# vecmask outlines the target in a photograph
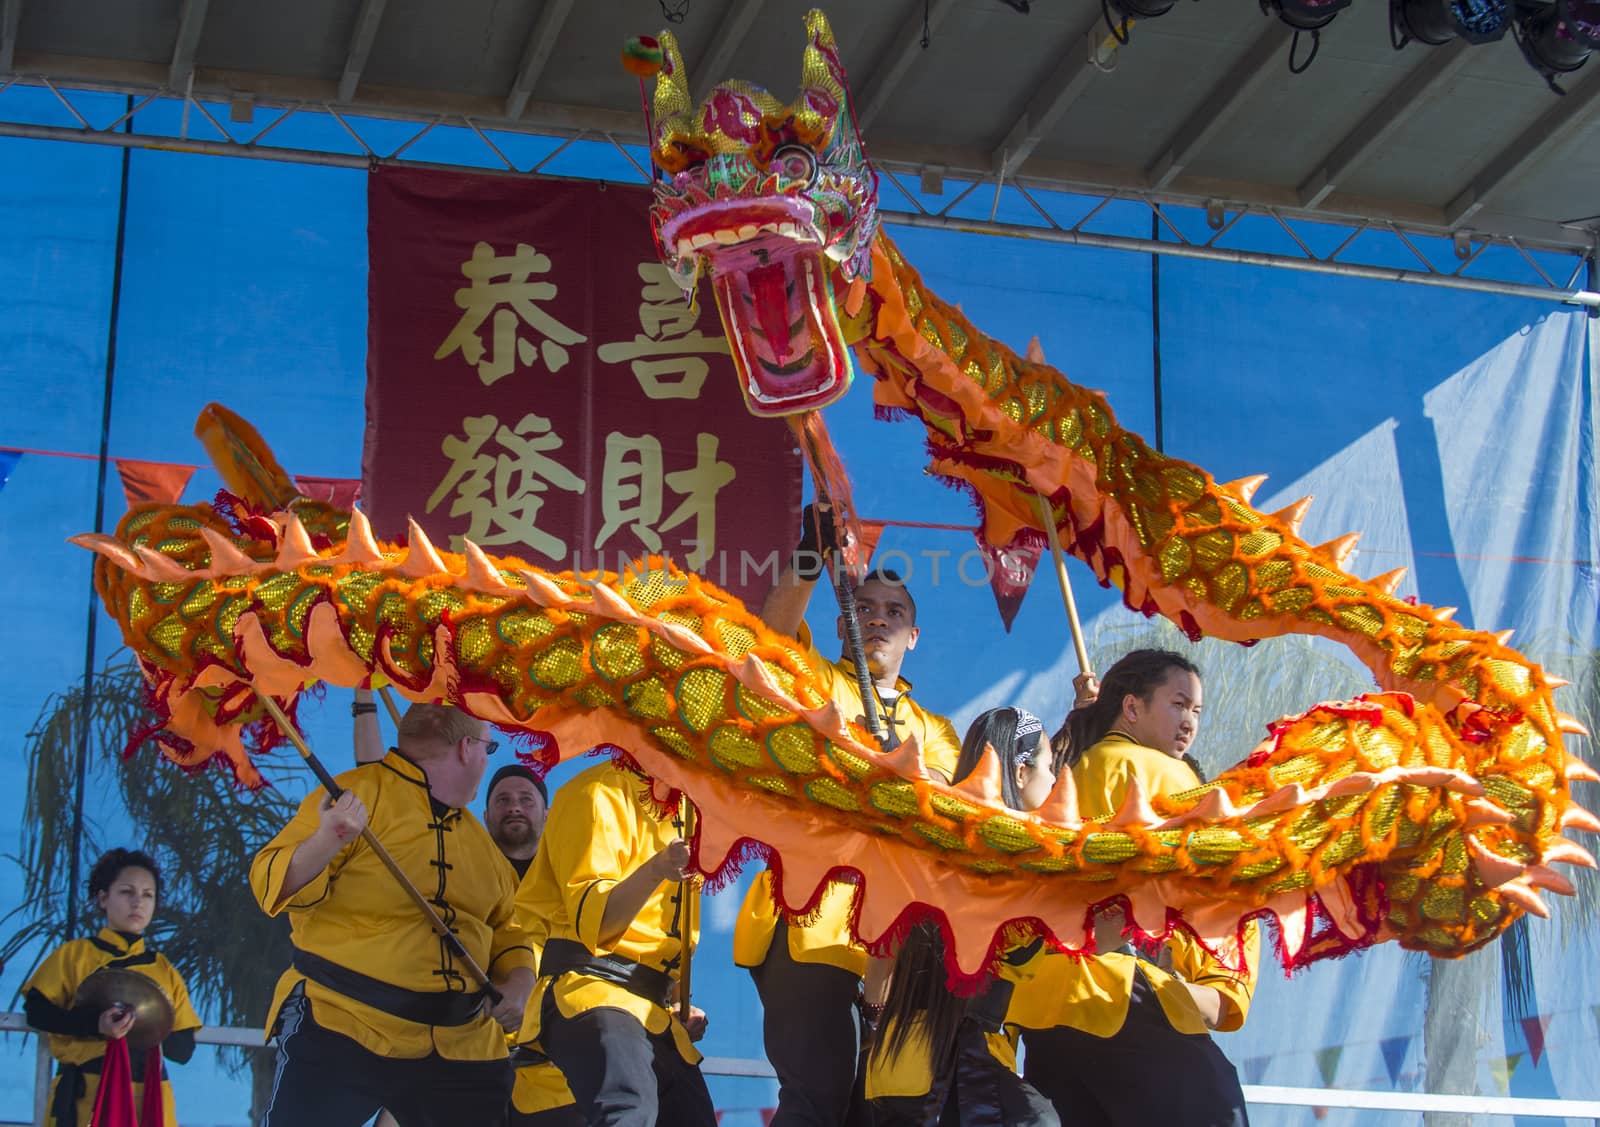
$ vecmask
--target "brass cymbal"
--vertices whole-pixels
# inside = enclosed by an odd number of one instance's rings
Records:
[[[73,999],[73,1010],[88,1010],[97,1014],[117,1005],[134,1013],[135,1022],[126,1039],[130,1050],[143,1051],[160,1044],[172,1030],[176,1015],[171,1001],[158,983],[144,975],[123,968],[102,968],[92,974],[81,983]]]

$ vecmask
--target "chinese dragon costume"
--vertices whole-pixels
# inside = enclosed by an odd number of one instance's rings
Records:
[[[1166,616],[1188,632],[1242,642],[1297,632],[1345,642],[1371,669],[1381,691],[1273,722],[1263,743],[1200,790],[1164,798],[1133,793],[1110,820],[1085,822],[1064,771],[1050,802],[1030,815],[1003,807],[995,757],[956,787],[929,778],[914,742],[886,754],[820,692],[805,650],[701,578],[653,558],[620,575],[552,574],[465,543],[462,555],[439,551],[414,523],[405,546],[377,543],[364,516],[303,499],[252,430],[213,406],[196,427],[236,499],[219,506],[141,506],[111,535],[76,538],[97,553],[96,586],[148,676],[164,753],[186,769],[220,758],[246,786],[263,782],[252,760],[280,737],[255,693],[292,705],[307,684],[390,683],[409,700],[446,700],[513,732],[537,733],[546,763],[610,744],[655,780],[660,797],[683,792],[698,806],[697,866],[722,876],[754,849],[768,855],[784,906],[804,914],[831,878],[859,882],[857,934],[877,946],[928,913],[943,919],[955,972],[975,976],[1023,929],[1084,949],[1094,906],[1121,900],[1134,926],[1153,937],[1186,927],[1222,958],[1237,962],[1240,930],[1251,917],[1275,918],[1287,967],[1391,939],[1437,956],[1458,956],[1491,941],[1522,913],[1548,914],[1540,892],[1572,892],[1554,864],[1595,864],[1565,830],[1600,831],[1600,821],[1573,801],[1572,783],[1598,776],[1562,745],[1580,726],[1554,704],[1559,683],[1496,635],[1453,624],[1450,612],[1395,598],[1396,573],[1366,581],[1342,570],[1354,536],[1313,547],[1296,536],[1304,503],[1268,515],[1249,504],[1260,478],[1223,484],[1122,429],[1102,397],[991,340],[928,290],[875,222],[876,182],[857,137],[842,69],[825,18],[810,14],[802,94],[788,105],[748,83],[724,82],[695,106],[676,42],[665,36],[652,125],[657,238],[663,259],[687,289],[709,273],[750,408],[759,413],[814,411],[846,390],[852,353],[875,380],[875,402],[925,423],[935,472],[970,485],[993,545],[1040,534],[1041,496],[1067,548],[1137,611]]]

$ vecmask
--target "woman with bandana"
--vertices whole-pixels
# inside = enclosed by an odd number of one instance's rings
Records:
[[[947,988],[944,944],[934,924],[916,926],[896,956],[888,997],[873,1037],[865,1084],[877,1127],[894,1127],[940,1123],[980,1123],[994,1127],[1058,1127],[1059,1119],[1046,1100],[1016,1073],[1016,1034],[1006,1032],[1005,1018],[1014,989],[1030,978],[1046,954],[1042,940],[1036,939],[1007,951],[996,979],[974,997],[957,997]],[[1011,810],[1030,811],[1043,804],[1055,783],[1051,749],[1041,720],[1021,708],[999,708],[980,715],[968,731],[954,775],[957,782],[972,773],[989,749],[1000,759],[1002,800]]]

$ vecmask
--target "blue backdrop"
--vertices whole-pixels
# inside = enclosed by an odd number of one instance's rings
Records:
[[[1259,501],[1318,495],[1305,531],[1311,541],[1366,530],[1354,567],[1364,575],[1410,566],[1405,588],[1483,628],[1517,627],[1523,650],[1565,673],[1597,660],[1595,469],[1596,324],[1579,313],[1516,299],[941,232],[890,229],[930,287],[1018,351],[1036,334],[1049,360],[1080,382],[1107,392],[1124,425],[1152,435],[1159,410],[1165,448],[1225,479],[1270,472]],[[110,456],[185,463],[203,460],[190,428],[201,405],[217,398],[255,422],[293,473],[358,477],[363,426],[366,272],[363,172],[142,150],[129,153],[121,304],[108,402],[107,350],[123,153],[109,148],[0,138],[0,446],[55,452],[16,458],[0,493],[0,615],[10,659],[0,691],[0,851],[20,849],[25,734],[47,698],[82,676],[90,617],[89,557],[63,540],[94,525],[100,467],[94,460],[104,433]],[[1269,966],[1249,1025],[1222,1042],[1248,1083],[1422,1090],[1427,1072],[1424,1014],[1432,966],[1391,946],[1286,980]],[[879,549],[908,553],[924,638],[907,668],[922,700],[963,725],[991,702],[1020,702],[1054,722],[1065,709],[1073,667],[1058,597],[1046,572],[1006,635],[986,585],[961,583],[950,564],[972,544],[968,533],[889,528]],[[1600,1098],[1593,1062],[1600,1023],[1593,900],[1531,927],[1541,1052],[1535,1061],[1526,1022],[1506,1020],[1496,949],[1455,968],[1449,1006],[1477,1032],[1457,1054],[1479,1093]],[[1296,642],[1199,649],[1213,718],[1200,742],[1210,764],[1232,762],[1272,716],[1369,683],[1337,654]],[[919,426],[874,421],[865,383],[828,413],[865,517],[970,525],[964,498],[926,475]],[[760,1047],[760,1008],[747,977],[729,964],[731,925],[746,879],[708,902],[695,986],[712,1019],[708,1055],[750,1057]],[[249,1093],[207,1051],[175,1075],[185,1124],[243,1124]],[[1127,613],[1077,569],[1080,603],[1094,631],[1099,665],[1134,640],[1166,634]],[[31,1042],[13,1036],[0,1047],[0,1121],[29,1116]],[[767,1081],[721,1080],[714,1087],[728,1126],[756,1122],[775,1094]],[[349,741],[342,693],[304,708],[312,740],[336,760]],[[15,86],[0,97],[10,119],[60,120],[51,97]],[[615,151],[575,146],[557,172],[619,176]],[[1111,208],[1098,228],[1147,237],[1148,212]],[[93,792],[87,806],[105,843],[123,840],[115,809]],[[14,859],[0,860],[0,906],[15,906],[23,885]],[[125,506],[114,469],[107,473],[104,526],[114,526]],[[135,122],[141,132],[174,128],[174,109],[157,106]],[[94,665],[117,649],[116,630],[100,618]],[[1159,271],[1160,380],[1157,398],[1152,271]],[[11,1000],[29,959],[0,971],[0,993]],[[1310,1112],[1258,1110],[1257,1123],[1307,1122]],[[209,498],[219,482],[202,468],[184,498]],[[831,638],[832,615],[819,597],[811,627]],[[429,160],[463,159],[447,140],[430,140]],[[312,119],[283,126],[309,135],[326,125]],[[106,95],[101,108],[114,118],[124,102]]]

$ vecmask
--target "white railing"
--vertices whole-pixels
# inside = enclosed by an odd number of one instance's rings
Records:
[[[1247,1085],[1242,1086],[1247,1102],[1253,1106],[1289,1106],[1393,1112],[1443,1112],[1556,1119],[1589,1119],[1600,1127],[1600,1100],[1542,1099]],[[766,1060],[729,1057],[705,1057],[701,1067],[707,1075],[762,1079],[776,1077]],[[216,1046],[263,1048],[261,1029],[205,1026],[196,1032],[196,1043]],[[38,1043],[34,1088],[34,1124],[43,1127],[53,1064],[42,1037]],[[0,1013],[0,1032],[34,1033],[21,1013]],[[0,1127],[26,1127],[19,1124],[0,1123]]]

